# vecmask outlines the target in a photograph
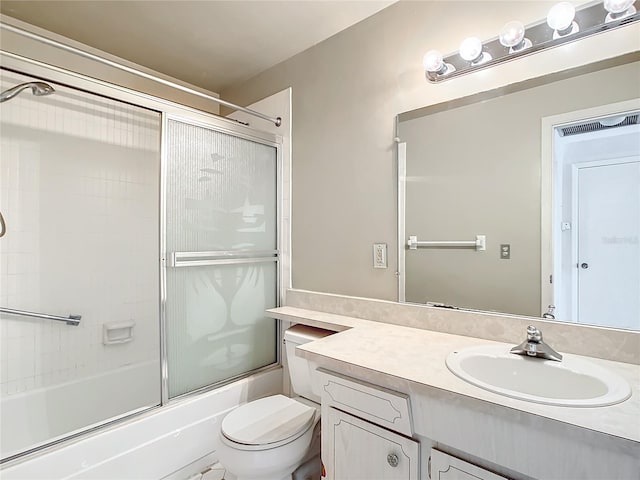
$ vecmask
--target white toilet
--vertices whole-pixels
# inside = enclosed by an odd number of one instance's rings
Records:
[[[295,355],[296,346],[330,335],[332,332],[302,325],[296,325],[285,331],[284,336],[287,360],[293,392],[298,396],[291,398],[279,394],[259,399],[240,406],[228,414],[222,422],[219,436],[218,461],[238,480],[291,480],[293,472],[302,464],[319,452],[319,434],[320,400],[319,394],[312,391],[313,379],[315,369],[304,359]]]

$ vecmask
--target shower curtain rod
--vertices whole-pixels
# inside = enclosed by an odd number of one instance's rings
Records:
[[[272,117],[248,108],[242,107],[215,97],[181,85],[152,75],[144,72],[101,57],[65,44],[8,24],[0,23],[0,28],[4,29],[31,39],[84,57],[115,68],[182,91],[214,102],[219,104],[263,119],[274,123],[276,127],[281,126],[282,121],[281,117]]]

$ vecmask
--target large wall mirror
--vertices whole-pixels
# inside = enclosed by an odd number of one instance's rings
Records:
[[[399,227],[400,301],[550,318],[577,323],[640,330],[640,55],[633,54],[600,63],[398,115]]]

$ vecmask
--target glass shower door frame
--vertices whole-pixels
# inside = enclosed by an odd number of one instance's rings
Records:
[[[159,184],[160,194],[158,201],[160,209],[159,230],[160,260],[157,264],[160,278],[160,310],[159,325],[160,329],[161,397],[158,404],[129,411],[100,423],[88,426],[61,438],[28,449],[0,461],[3,468],[49,451],[53,448],[67,447],[68,443],[79,440],[108,428],[119,426],[138,419],[143,415],[161,412],[166,405],[177,403],[199,393],[212,390],[223,385],[259,372],[280,368],[282,333],[280,321],[277,325],[276,362],[266,366],[169,400],[168,396],[165,310],[166,288],[165,280],[166,268],[166,210],[164,205],[166,188],[166,125],[169,118],[181,121],[256,142],[275,147],[277,151],[276,213],[277,217],[277,254],[269,257],[269,261],[276,261],[277,279],[276,301],[281,305],[288,282],[282,280],[282,232],[289,232],[282,219],[283,209],[283,192],[282,136],[262,131],[220,116],[147,93],[120,86],[37,60],[0,50],[0,63],[3,69],[57,83],[93,94],[158,112],[161,116],[161,132]]]
[[[281,355],[282,333],[279,320],[273,320],[277,322],[276,351],[276,362],[223,380],[174,397],[169,396],[169,379],[167,321],[167,268],[191,266],[206,266],[272,262],[276,262],[276,306],[282,305],[282,264],[281,260],[282,204],[282,137],[264,132],[257,132],[260,136],[250,135],[213,122],[205,122],[189,116],[170,114],[163,111],[161,132],[160,203],[160,318],[161,356],[161,393],[162,405],[176,402],[189,397],[213,390],[222,386],[263,371],[281,367]],[[169,121],[177,121],[276,148],[276,250],[260,251],[246,250],[242,251],[180,252],[168,253],[166,244],[167,224],[167,205],[168,149],[167,132]]]

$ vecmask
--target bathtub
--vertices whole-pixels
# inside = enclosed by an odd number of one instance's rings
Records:
[[[160,404],[160,369],[159,362],[154,360],[119,368],[100,374],[48,387],[8,396],[0,400],[0,422],[1,426],[0,443],[1,458],[6,458],[26,449],[62,438],[68,435],[143,408]]]
[[[13,461],[0,467],[0,477],[4,480],[49,480],[53,479],[84,480],[93,479],[114,480],[182,480],[203,469],[217,460],[216,453],[217,439],[220,423],[226,414],[238,405],[268,395],[282,393],[283,377],[282,368],[275,367],[211,391],[188,397],[149,411],[58,445],[28,457]]]

